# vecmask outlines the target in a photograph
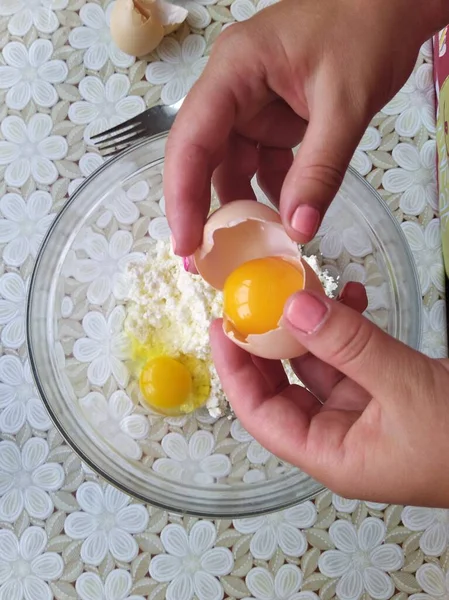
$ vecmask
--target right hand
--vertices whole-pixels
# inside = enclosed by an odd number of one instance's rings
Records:
[[[345,288],[347,295],[338,302],[314,293],[300,292],[291,298],[284,311],[285,324],[309,353],[290,362],[307,389],[289,384],[280,362],[255,358],[237,346],[225,335],[220,321],[214,323],[211,330],[213,357],[224,390],[237,416],[247,431],[272,453],[305,471],[335,492],[347,498],[420,506],[449,507],[449,479],[447,473],[447,457],[449,453],[449,360],[433,360],[411,349],[383,332],[358,312],[364,308],[360,285],[351,283]]]
[[[449,3],[444,0],[283,0],[243,23],[234,24],[218,37],[205,71],[186,99],[169,136],[164,173],[164,187],[167,214],[174,238],[176,254],[189,257],[201,243],[203,226],[210,207],[211,177],[222,202],[238,199],[255,198],[249,181],[256,172],[261,186],[275,204],[280,203],[280,212],[286,230],[295,241],[305,243],[313,237],[326,210],[337,191],[356,147],[371,118],[402,86],[412,70],[421,44],[449,20]],[[304,138],[295,160],[291,150]]]

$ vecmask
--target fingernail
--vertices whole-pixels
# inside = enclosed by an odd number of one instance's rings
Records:
[[[321,217],[319,211],[315,207],[308,205],[300,205],[294,212],[291,219],[291,225],[294,230],[308,238],[313,238],[318,229]]]
[[[338,303],[339,302],[341,302],[344,300],[348,293],[348,289],[349,291],[351,287],[350,284],[353,282],[346,282],[340,292],[337,298]]]
[[[196,267],[194,259],[190,256],[191,257],[184,257],[183,260],[184,269],[188,272],[192,274],[198,274],[198,271]]]
[[[177,254],[176,253],[176,243],[174,238],[173,235],[170,235],[171,247],[172,245],[173,253]]]
[[[293,296],[286,309],[286,318],[293,327],[303,333],[309,334],[315,332],[324,322],[328,316],[329,308],[320,296],[310,292],[302,292]]]

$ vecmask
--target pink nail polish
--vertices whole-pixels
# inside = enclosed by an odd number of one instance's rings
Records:
[[[190,261],[189,257],[183,257],[183,264],[185,271],[189,272],[190,262]]]
[[[292,228],[302,235],[309,239],[313,238],[317,231],[320,221],[320,213],[315,207],[307,205],[300,205],[295,211],[292,216],[291,223]]]
[[[291,299],[286,309],[286,318],[294,328],[303,333],[310,334],[315,332],[326,319],[329,312],[329,308],[320,295],[310,292],[300,292]]]

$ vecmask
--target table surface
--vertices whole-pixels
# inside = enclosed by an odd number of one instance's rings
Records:
[[[86,147],[84,139],[85,128],[107,127],[119,118],[128,118],[155,103],[172,103],[181,97],[204,66],[212,44],[226,24],[247,18],[267,4],[264,0],[185,0],[189,13],[188,23],[164,41],[148,60],[136,60],[118,51],[110,39],[108,23],[112,2],[77,0],[0,0],[0,115],[2,140],[0,144],[0,342],[0,509],[0,597],[10,600],[82,599],[101,600],[149,599],[154,600],[213,600],[243,598],[262,600],[303,600],[362,597],[408,599],[449,598],[449,511],[423,509],[349,501],[325,491],[312,503],[257,519],[207,521],[170,514],[150,506],[137,509],[132,500],[104,483],[78,459],[52,427],[32,382],[25,344],[24,299],[37,248],[54,217],[76,185],[99,161]],[[383,196],[399,222],[411,224],[404,229],[412,245],[421,280],[425,316],[423,350],[436,357],[445,355],[443,283],[441,279],[441,250],[433,235],[438,217],[436,184],[431,45],[424,45],[414,73],[402,92],[373,120],[354,157],[353,164]],[[401,177],[384,177],[385,172],[399,168]],[[74,540],[67,533],[84,530],[85,534]],[[105,557],[98,566],[91,557],[99,553]],[[90,482],[81,494],[76,492],[83,482]]]

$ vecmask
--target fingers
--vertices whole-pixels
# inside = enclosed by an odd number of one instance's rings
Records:
[[[385,333],[365,318],[343,304],[311,292],[300,292],[292,297],[287,304],[284,311],[286,323],[300,342],[315,356],[353,380],[374,396],[378,396],[380,402],[399,401],[399,397],[408,397],[405,388],[420,379],[428,379],[428,373],[421,355]],[[404,388],[398,389],[398,380]]]
[[[251,183],[251,180],[256,172],[258,167],[258,151],[256,142],[235,133],[232,133],[229,138],[226,146],[226,150],[222,161],[213,174],[212,182],[222,204],[240,199],[256,199]]]
[[[268,382],[248,353],[238,347],[223,333],[221,321],[216,321],[211,328],[211,341],[214,361],[225,393],[235,412],[245,428],[267,449],[282,458],[298,464],[299,457],[305,454],[305,448],[310,420],[320,409],[320,404],[308,391],[297,386],[290,386],[278,394],[272,392],[272,382]]]
[[[190,256],[201,243],[203,226],[209,210],[211,180],[212,172],[220,161],[224,145],[233,126],[236,112],[236,101],[232,91],[232,77],[222,77],[210,70],[207,77],[200,78],[184,102],[168,138],[164,170],[164,191],[166,212],[174,240],[174,248],[177,255]]]
[[[338,298],[338,301],[361,314],[368,308],[368,297],[364,285],[358,282],[353,282],[351,281],[345,284]]]
[[[286,178],[282,189],[280,206],[283,222],[290,236],[297,242],[305,243],[311,240],[317,231],[325,212],[339,189],[352,156],[362,136],[367,123],[351,115],[351,104],[342,101],[330,106],[328,83],[322,90],[317,83],[314,93],[314,97],[309,124],[302,144],[295,158],[293,165]]]
[[[335,466],[342,462],[342,445],[346,435],[359,416],[359,412],[351,410],[336,410],[322,411],[322,406],[314,396],[304,388],[297,386],[282,386],[278,393],[272,391],[272,386],[262,374],[250,355],[236,345],[223,334],[221,321],[216,321],[211,328],[211,341],[214,361],[225,393],[237,416],[247,431],[252,435],[267,449],[278,457],[302,468],[325,483],[329,481]],[[260,363],[260,368],[268,365]]]
[[[303,138],[307,127],[307,122],[295,113],[289,105],[284,101],[280,99],[275,99],[268,103],[257,112],[256,116],[246,122],[238,123],[236,127],[237,131],[242,135],[259,143],[264,146],[290,149],[298,145]]]
[[[257,174],[257,180],[260,187],[272,204],[278,207],[282,188],[285,178],[293,162],[293,153],[290,149],[266,147],[261,146],[259,150],[259,164]]]
[[[212,325],[210,331],[212,349],[214,362],[224,390],[231,402],[237,398],[244,398],[247,405],[256,408],[271,395],[271,386],[264,377],[261,377],[259,369],[253,361],[251,355],[237,346],[224,334],[221,320],[217,320]]]
[[[279,205],[280,192],[286,175],[293,162],[293,155],[291,149],[300,142],[306,129],[306,122],[294,113],[292,109],[282,100],[275,100],[260,109],[257,115],[248,121],[236,124],[235,131],[228,139],[225,152],[222,161],[215,171],[213,177],[213,184],[222,203],[240,199],[251,199],[255,198],[251,184],[251,180],[257,170],[259,184],[264,192],[274,204]]]
[[[335,388],[345,377],[339,370],[317,358],[313,355],[309,353],[290,361],[290,363],[295,373],[308,389],[323,402],[327,400]],[[354,282],[349,282],[344,287],[338,299],[343,304],[359,313],[363,313],[367,309],[368,301],[365,288],[362,284]],[[367,395],[358,393],[359,397],[363,399],[363,405],[358,406],[361,410],[366,403]]]
[[[258,357],[252,356],[252,360],[262,377],[264,377],[270,387],[271,394],[274,395],[281,392],[289,386],[289,381],[281,361],[263,359]]]

